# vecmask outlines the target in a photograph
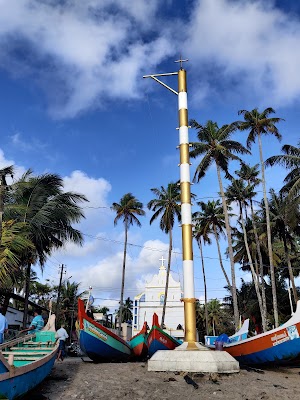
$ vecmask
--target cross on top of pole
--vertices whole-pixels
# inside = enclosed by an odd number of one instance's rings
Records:
[[[180,69],[182,69],[182,64],[183,62],[187,62],[189,60],[187,59],[182,59],[181,55],[180,54],[180,59],[173,62],[178,63],[180,63]]]

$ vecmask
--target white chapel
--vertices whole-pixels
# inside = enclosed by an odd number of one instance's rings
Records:
[[[150,329],[152,325],[152,319],[154,311],[158,316],[160,324],[161,322],[163,305],[164,301],[165,290],[167,270],[164,264],[165,259],[163,257],[160,259],[161,263],[158,274],[155,274],[152,278],[150,282],[146,283],[144,292],[134,297],[133,318],[133,335],[137,334],[142,327],[146,320]],[[180,339],[184,338],[184,304],[180,301],[183,295],[180,282],[174,280],[170,271],[169,279],[168,292],[166,305],[165,324],[165,331],[174,337]]]

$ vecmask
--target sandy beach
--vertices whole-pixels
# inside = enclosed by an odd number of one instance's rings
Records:
[[[87,358],[69,358],[65,359],[63,363],[56,363],[51,373],[41,385],[32,392],[26,396],[26,400],[67,400],[71,399],[86,400],[106,399],[113,400],[119,399],[138,400],[183,400],[195,399],[208,400],[213,399],[242,400],[300,399],[300,390],[299,381],[300,367],[271,369],[260,371],[243,369],[237,374],[226,375],[208,374],[204,375],[191,373],[186,377],[184,373],[156,372],[147,372],[147,362],[95,364]],[[188,383],[190,377],[193,381]]]

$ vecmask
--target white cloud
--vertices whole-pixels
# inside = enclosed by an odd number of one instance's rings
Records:
[[[72,172],[71,175],[63,178],[64,182],[64,190],[80,193],[84,193],[89,202],[81,204],[86,218],[80,223],[81,229],[88,233],[94,234],[100,231],[102,226],[110,219],[112,214],[110,210],[110,206],[108,203],[107,198],[111,189],[110,183],[103,178],[93,178],[81,171],[77,170]]]
[[[12,0],[8,3],[0,0],[0,64],[15,75],[28,74],[43,86],[51,100],[51,113],[57,117],[72,117],[83,110],[99,106],[105,106],[109,98],[127,99],[139,97],[142,83],[142,71],[146,65],[148,69],[156,65],[172,53],[174,48],[166,33],[155,34],[156,15],[158,0],[150,2],[143,0],[133,2],[110,0],[105,1],[97,0],[66,2],[62,5],[50,1],[26,0]],[[20,50],[23,55],[19,58]],[[166,28],[160,28],[161,32]]]
[[[141,98],[145,83],[141,78],[143,74],[151,72],[162,62],[175,55],[180,47],[191,60],[189,66],[192,70],[193,87],[191,99],[202,103],[212,92],[226,97],[227,88],[233,86],[235,91],[230,90],[230,97],[243,96],[259,98],[261,103],[272,101],[273,107],[295,101],[300,95],[300,78],[297,68],[300,61],[300,55],[297,50],[300,37],[300,22],[293,16],[275,8],[271,1],[240,0],[196,0],[190,10],[190,21],[183,26],[183,21],[176,19],[162,20],[159,1],[136,0],[132,2],[124,0],[94,0],[67,2],[28,0],[0,0],[0,65],[16,76],[26,75],[34,79],[45,91],[50,103],[49,107],[52,115],[58,118],[72,117],[87,109],[108,106],[110,100],[128,100]]]
[[[122,271],[123,259],[123,251],[114,251],[107,257],[101,257],[95,262],[84,265],[84,261],[80,268],[71,267],[72,275],[76,281],[81,282],[83,288],[87,288],[92,284],[94,293],[100,293],[108,298],[115,298],[119,299],[120,295]],[[126,263],[125,286],[125,297],[130,297],[132,298],[145,288],[145,284],[154,274],[158,273],[158,269],[161,264],[160,260],[163,255],[167,260],[168,252],[168,244],[164,243],[159,240],[152,240],[144,243],[136,258],[127,253]],[[176,258],[173,256],[171,267],[176,264]],[[179,278],[174,274],[175,279]],[[177,248],[173,251],[179,251]]]
[[[298,19],[275,8],[270,1],[260,1],[198,0],[193,11],[186,44],[186,52],[192,55],[193,64],[199,75],[200,72],[213,87],[216,82],[222,83],[216,91],[226,97],[226,86],[234,87],[236,91],[246,93],[248,99],[252,94],[259,95],[261,103],[272,100],[272,105],[284,105],[297,99],[300,92],[300,78],[297,67],[300,62],[300,54],[297,50],[300,37],[300,24]],[[234,96],[232,88],[229,93]]]

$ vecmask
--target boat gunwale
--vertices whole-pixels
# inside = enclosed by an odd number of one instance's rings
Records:
[[[152,331],[156,330],[163,334],[164,335],[172,341],[172,342],[181,344],[177,339],[170,335],[161,328],[159,326],[155,325],[153,325],[148,334],[147,338],[148,340],[148,338],[152,332]]]
[[[54,357],[58,350],[59,343],[57,342],[56,342],[51,352],[51,353],[48,354],[41,357],[37,360],[33,360],[32,362],[25,365],[19,367],[11,366],[7,361],[3,355],[1,351],[0,354],[0,360],[8,370],[7,372],[0,373],[0,382],[4,381],[11,378],[19,376],[32,371],[37,368],[45,364],[49,361]],[[10,346],[5,346],[8,347]]]
[[[86,333],[90,334],[89,332],[85,331],[84,327],[83,322],[84,319],[99,329],[104,331],[107,334],[123,344],[124,345],[130,350],[131,350],[131,348],[128,342],[127,342],[119,336],[117,335],[101,324],[95,321],[87,315],[83,309],[82,309],[84,304],[83,300],[79,299],[78,300],[78,316],[80,324],[80,330],[84,330]],[[100,337],[98,339],[101,341]]]
[[[223,346],[225,348],[229,348],[236,347],[240,345],[254,341],[266,337],[271,336],[279,332],[284,331],[290,326],[300,324],[300,299],[297,303],[297,308],[295,312],[290,318],[290,319],[280,326],[271,330],[242,340],[230,343],[224,343]],[[210,348],[212,347],[208,346],[206,346]]]

